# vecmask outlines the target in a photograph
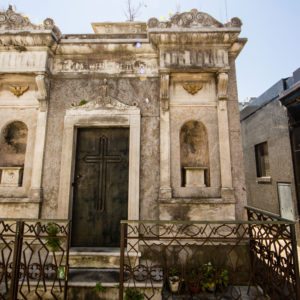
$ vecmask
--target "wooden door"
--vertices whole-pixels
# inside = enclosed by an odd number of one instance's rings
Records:
[[[74,186],[74,195],[72,221],[72,229],[71,246],[76,247],[118,247],[120,240],[120,219],[127,219],[128,196],[129,148],[129,129],[125,128],[83,128],[78,130]]]

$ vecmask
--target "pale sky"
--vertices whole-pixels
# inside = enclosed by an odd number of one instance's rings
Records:
[[[226,9],[226,0],[144,0],[145,7],[143,7],[137,20],[146,21],[151,17],[166,18],[179,7],[181,12],[196,8],[210,14],[217,19],[223,22],[236,16],[242,20],[243,24],[242,31],[240,36],[248,38],[248,42],[237,60],[237,69],[239,96],[239,100],[243,101],[246,97],[258,96],[280,79],[291,76],[293,71],[300,67],[300,0],[227,0],[227,13]],[[16,9],[29,17],[33,23],[40,23],[47,17],[52,17],[63,33],[92,33],[91,22],[115,21],[126,21],[124,12],[126,0],[0,0],[0,9],[6,9],[9,4],[15,5]],[[132,0],[136,5],[141,1]]]

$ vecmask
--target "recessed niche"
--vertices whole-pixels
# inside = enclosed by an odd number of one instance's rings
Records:
[[[181,170],[181,186],[186,187],[206,187],[210,186],[209,173],[209,158],[208,139],[206,127],[205,128],[204,124],[198,121],[193,120],[185,123],[182,127],[180,133],[180,148]]]
[[[23,173],[27,143],[28,131],[27,126],[23,122],[19,121],[15,121],[10,123],[2,130],[0,140],[0,161],[1,177],[0,186],[18,186],[22,185]]]

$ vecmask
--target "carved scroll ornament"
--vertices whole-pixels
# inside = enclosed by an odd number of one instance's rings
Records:
[[[26,86],[9,86],[10,91],[17,97],[19,97],[23,95],[23,94],[29,90],[29,86],[28,85]]]
[[[188,83],[183,83],[182,85],[183,87],[189,94],[194,95],[203,88],[203,83],[199,82],[186,82]]]
[[[227,27],[241,27],[242,23],[239,18],[234,18],[228,23],[224,25],[218,21],[208,14],[203,12],[199,12],[197,9],[193,9],[189,12],[177,13],[171,17],[169,21],[163,22],[165,21],[159,21],[158,19],[154,18],[149,19],[148,24],[148,28],[183,28],[206,27],[212,27],[216,28]]]
[[[50,18],[45,19],[42,25],[36,25],[32,23],[28,17],[22,15],[22,14],[18,13],[13,10],[12,5],[9,5],[9,8],[5,11],[0,11],[0,29],[13,30],[51,30],[58,36],[62,35],[59,29],[55,24],[54,21]]]

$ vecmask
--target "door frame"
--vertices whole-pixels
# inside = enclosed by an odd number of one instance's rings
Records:
[[[74,178],[77,143],[77,129],[79,128],[124,127],[129,128],[129,169],[128,192],[128,220],[139,220],[139,190],[140,168],[140,109],[135,106],[128,106],[128,108],[110,108],[110,109],[98,107],[92,110],[83,106],[79,108],[71,108],[67,110],[64,120],[64,126],[62,144],[60,179],[58,202],[58,217],[63,219],[72,217],[73,193],[72,183]]]

